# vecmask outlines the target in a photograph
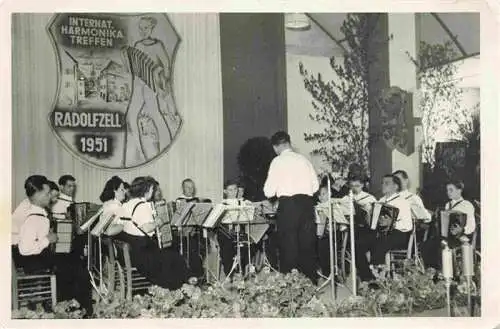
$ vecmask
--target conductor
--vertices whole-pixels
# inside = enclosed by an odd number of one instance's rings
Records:
[[[264,188],[264,193],[267,198],[277,197],[279,201],[276,217],[277,223],[277,234],[279,242],[280,271],[286,273],[295,268],[311,279],[312,283],[317,284],[316,248],[316,227],[314,217],[314,202],[312,197],[319,187],[318,178],[310,161],[302,155],[293,151],[291,146],[290,137],[286,132],[281,131],[274,134],[270,139],[277,156],[271,162]]]

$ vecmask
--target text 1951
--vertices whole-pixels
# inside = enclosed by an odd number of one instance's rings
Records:
[[[98,156],[103,156],[107,155],[111,153],[111,141],[110,137],[106,136],[79,135],[77,138],[78,149],[81,153]]]

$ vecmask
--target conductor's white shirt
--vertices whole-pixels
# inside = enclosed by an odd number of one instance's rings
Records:
[[[266,197],[270,198],[275,196],[279,197],[286,196],[291,196],[301,194],[312,196],[318,190],[319,186],[318,178],[313,166],[309,160],[304,156],[289,149],[287,149],[272,160],[268,173],[267,179],[264,186],[264,193]]]
[[[50,222],[47,216],[46,210],[38,206],[32,204],[31,207],[27,208],[24,215],[25,219],[20,229],[19,236],[18,246],[20,254],[25,256],[32,255],[38,255],[49,245],[49,241],[47,237],[50,229]]]

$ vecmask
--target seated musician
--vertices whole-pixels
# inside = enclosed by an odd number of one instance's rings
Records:
[[[190,178],[187,178],[182,181],[182,195],[177,198],[176,201],[183,202],[181,201],[188,202],[199,202],[200,200],[196,196],[196,189],[194,181]]]
[[[124,186],[125,182],[117,176],[114,176],[107,181],[102,192],[101,193],[99,198],[103,204],[103,211],[98,222],[105,221],[109,221],[113,216],[115,217],[109,225],[107,225],[105,232],[96,232],[99,234],[103,233],[109,236],[115,236],[123,230],[123,224],[119,217],[124,217],[122,205],[126,197],[126,191]],[[98,223],[104,225],[104,223]]]
[[[426,216],[422,218],[412,218],[417,221],[416,223],[418,232],[423,233],[422,230],[426,228],[431,221],[432,217],[431,213],[427,211],[422,200],[419,195],[412,193],[408,190],[409,186],[409,181],[408,174],[403,170],[398,170],[392,174],[396,176],[402,181],[402,187],[401,196],[409,201],[412,208],[414,207],[418,207],[422,209],[421,213]],[[412,213],[413,217],[416,216]],[[418,235],[421,236],[421,234]]]
[[[217,232],[217,238],[219,246],[219,251],[224,272],[226,276],[229,275],[233,265],[234,259],[237,254],[236,237],[233,225],[221,224]],[[239,183],[235,180],[229,180],[225,183],[224,190],[224,197],[223,204],[232,205],[252,205],[250,201],[238,197]],[[240,248],[242,258],[241,261],[241,266],[243,270],[248,263],[247,249],[246,245]]]
[[[12,249],[12,254],[15,262],[20,264],[20,256],[18,248],[19,231],[26,218],[25,219],[25,215],[31,206],[29,198],[25,198],[16,208],[12,215],[11,241]],[[49,188],[50,190],[49,194],[50,200],[49,204],[46,209],[48,213],[48,217],[51,218],[51,208],[57,201],[59,194],[59,189],[56,183],[52,181],[48,181]]]
[[[28,177],[25,183],[26,194],[30,203],[30,207],[27,207],[23,213],[24,221],[20,229],[18,240],[18,245],[22,266],[25,272],[30,274],[35,273],[49,269],[55,269],[58,295],[58,300],[63,300],[76,299],[86,311],[87,317],[93,313],[90,279],[87,270],[80,262],[75,261],[75,259],[65,254],[58,255],[54,254],[50,246],[57,241],[57,235],[50,230],[50,222],[46,209],[51,203],[49,182],[45,176],[36,175]]]
[[[326,222],[325,225],[324,230],[320,230],[320,226],[318,223],[317,237],[318,235],[318,241],[317,245],[318,249],[318,261],[322,275],[326,277],[330,275],[330,256],[329,235],[328,226]],[[318,204],[327,203],[329,198],[328,191],[328,186],[323,184],[324,185],[320,185],[320,188],[318,192]],[[337,241],[340,241],[341,235],[339,231],[337,231]],[[331,197],[333,198],[333,192]]]
[[[202,236],[200,232],[192,228],[183,229],[183,243],[185,246],[189,246],[189,262],[188,266],[190,271],[190,275],[200,278],[204,277],[203,262],[203,258],[205,254],[205,246],[202,242]],[[198,198],[196,195],[196,187],[194,182],[191,178],[187,178],[182,181],[182,195],[177,198],[176,201],[177,207],[181,206],[187,202],[189,203],[210,202],[210,200]],[[172,245],[180,251],[180,233],[174,230]]]
[[[133,180],[130,190],[131,199],[127,202],[123,204],[123,213],[126,217],[122,218],[123,227],[123,231],[114,237],[128,243],[131,247],[130,254],[132,265],[152,283],[167,289],[179,289],[187,280],[187,271],[185,261],[178,252],[172,248],[160,249],[154,237],[156,226],[153,216],[153,209],[150,202],[159,184],[151,177],[138,177]]]
[[[59,178],[58,184],[59,182],[59,194],[58,201],[54,204],[52,208],[52,212],[54,216],[54,218],[59,219],[66,219],[66,215],[69,207],[74,201],[74,197],[76,190],[76,180],[73,176],[69,175],[64,175]]]
[[[388,217],[381,215],[378,221],[381,230],[367,230],[359,233],[356,237],[356,264],[361,281],[369,281],[375,279],[369,265],[366,253],[370,251],[371,264],[375,267],[379,267],[385,264],[385,254],[392,249],[406,249],[413,226],[411,215],[410,203],[400,195],[402,185],[400,179],[393,175],[389,174],[384,176],[382,184],[382,191],[384,196],[378,201],[399,209],[399,213],[393,224],[393,228],[389,229],[388,225],[393,221]]]
[[[55,182],[51,181],[49,181],[50,192],[50,196],[51,200],[49,205],[48,210],[50,213],[52,210],[52,208],[58,201],[60,193],[60,190],[58,186]]]
[[[445,204],[444,210],[449,211],[454,211],[462,213],[466,215],[466,220],[464,228],[457,224],[450,227],[447,241],[447,245],[451,248],[459,247],[463,242],[468,241],[470,242],[476,227],[475,209],[473,204],[467,200],[464,200],[462,195],[464,188],[464,183],[460,181],[451,181],[446,184],[447,195],[450,201]],[[422,255],[424,263],[426,267],[432,267],[436,269],[441,269],[441,242],[443,238],[439,235],[427,240],[422,247]]]

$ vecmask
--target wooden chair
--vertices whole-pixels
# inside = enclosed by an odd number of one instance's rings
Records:
[[[402,263],[406,260],[412,259],[413,256],[415,256],[415,262],[417,262],[417,257],[418,253],[416,243],[416,230],[414,225],[409,238],[408,245],[406,249],[402,249],[390,250],[386,255],[386,265],[390,272],[390,273],[394,273],[396,269],[396,265]]]
[[[125,299],[131,301],[134,294],[141,293],[146,293],[152,285],[136,268],[132,266],[131,262],[130,253],[130,245],[124,241],[113,240],[113,244],[117,249],[117,271],[123,273],[125,294]]]
[[[38,274],[25,274],[22,268],[17,268],[12,260],[12,309],[17,310],[20,306],[25,306],[29,303],[38,303],[48,301],[50,301],[53,308],[57,302],[56,283],[56,275],[52,272],[48,270]]]
[[[125,279],[124,270],[121,265],[117,258],[115,247],[112,237],[106,237],[102,239],[102,241],[106,249],[106,253],[104,256],[104,266],[103,270],[105,271],[104,280],[109,293],[112,293],[121,300],[125,299]]]

